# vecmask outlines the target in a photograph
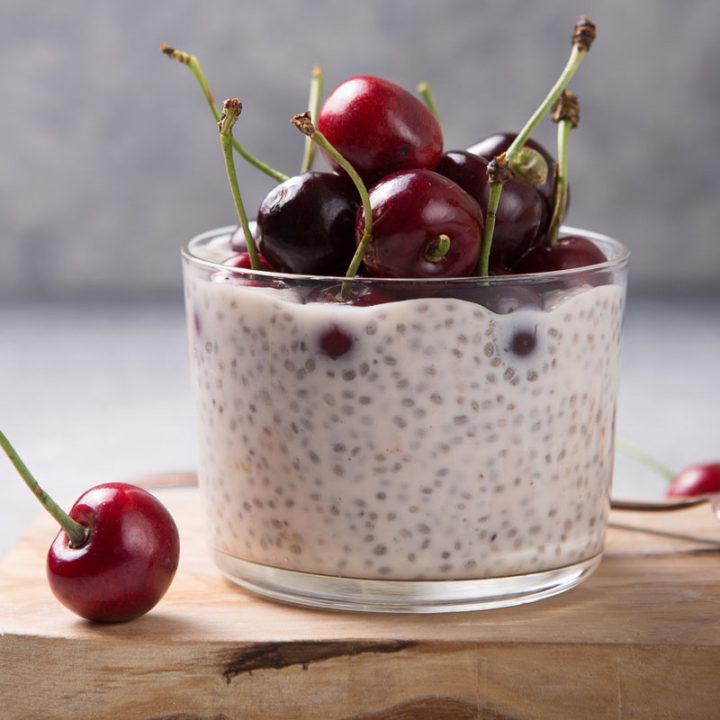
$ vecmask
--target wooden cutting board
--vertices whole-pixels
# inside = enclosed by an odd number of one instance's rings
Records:
[[[428,720],[691,719],[720,718],[720,524],[706,505],[670,514],[616,513],[610,530],[605,558],[597,573],[582,586],[555,598],[513,609],[442,615],[404,616],[338,613],[282,606],[252,596],[223,579],[211,563],[203,539],[196,487],[158,490],[181,529],[182,554],[179,572],[167,596],[152,613],[128,625],[96,626],[74,617],[53,599],[44,577],[44,558],[54,531],[51,520],[40,516],[0,566],[0,718],[116,720],[336,720]]]

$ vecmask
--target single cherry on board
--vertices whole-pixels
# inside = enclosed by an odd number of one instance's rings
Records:
[[[396,170],[417,168],[434,169],[441,158],[443,144],[441,128],[438,122],[422,101],[396,84],[380,78],[368,76],[357,76],[344,81],[328,95],[319,113],[317,128],[353,167],[367,185],[372,185]],[[323,151],[330,164],[339,172],[343,172],[337,163]]]
[[[670,486],[666,492],[666,497],[691,497],[701,495],[720,493],[720,463],[698,464],[687,468],[675,476]]]
[[[370,275],[378,277],[414,278],[459,277],[472,275],[479,256],[484,225],[482,214],[478,203],[456,184],[443,176],[428,170],[406,170],[391,174],[371,189],[369,194],[373,223],[373,239],[368,245],[362,260]],[[363,211],[359,209],[356,220],[356,242],[360,243],[365,226]]]
[[[137,618],[152,609],[166,592],[176,572],[179,556],[179,535],[172,516],[154,496],[138,487],[122,483],[102,484],[89,489],[77,500],[68,514],[61,510],[39,486],[4,435],[0,431],[0,445],[30,488],[46,509],[62,526],[50,547],[47,558],[47,578],[53,592],[59,601],[74,613],[94,622],[123,622]]]

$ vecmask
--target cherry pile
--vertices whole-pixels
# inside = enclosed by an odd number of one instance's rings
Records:
[[[567,136],[580,119],[577,98],[565,89],[595,39],[595,25],[582,16],[573,30],[571,59],[545,99],[519,133],[496,132],[464,149],[444,151],[445,144],[435,102],[426,84],[419,88],[422,99],[386,79],[368,76],[352,77],[333,89],[321,105],[323,76],[319,68],[314,69],[308,112],[291,120],[307,138],[301,174],[289,177],[256,159],[233,137],[233,127],[243,107],[236,98],[226,101],[221,112],[216,106],[196,57],[163,45],[162,52],[190,67],[199,82],[218,125],[230,184],[240,225],[231,245],[239,253],[228,259],[227,266],[305,275],[395,278],[445,278],[547,272],[594,265],[607,260],[600,249],[585,237],[561,237],[559,229],[568,205]],[[232,152],[236,152],[279,182],[262,201],[252,230],[242,202]],[[549,111],[558,126],[558,159],[529,136]],[[390,300],[381,294],[350,292],[348,284],[340,283],[341,292],[308,299],[368,304]],[[329,172],[311,171],[317,148],[332,168]],[[215,274],[219,282],[233,281],[231,272]]]

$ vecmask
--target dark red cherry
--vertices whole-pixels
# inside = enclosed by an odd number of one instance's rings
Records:
[[[538,234],[544,214],[544,202],[537,189],[529,183],[513,178],[505,184],[497,213],[490,259],[491,270],[499,271],[491,274],[504,274],[502,270],[517,261],[532,245]],[[484,217],[486,217],[489,192],[489,186],[487,178],[487,160],[466,151],[449,151],[443,155],[437,168],[437,172],[450,179],[461,187],[480,204]]]
[[[138,617],[153,608],[168,589],[178,567],[179,553],[179,534],[173,518],[159,500],[142,488],[122,483],[103,484],[91,488],[78,499],[68,514],[63,511],[40,486],[4,433],[0,430],[0,447],[43,506],[62,527],[48,550],[46,570],[51,589],[61,603],[80,616],[96,622],[122,622]]]
[[[519,357],[525,357],[531,354],[535,349],[537,342],[537,326],[515,330],[509,341],[509,346],[505,349]]]
[[[579,236],[560,237],[555,245],[542,245],[532,248],[520,261],[514,269],[519,273],[553,272],[583,267],[606,262],[607,259],[603,253],[596,245],[586,238]]]
[[[225,260],[222,264],[231,267],[248,269],[252,269],[252,266],[249,252],[245,251],[234,255]],[[261,267],[260,269],[264,271],[273,271],[272,267],[264,256],[259,253],[258,257]]]
[[[364,258],[365,267],[371,275],[381,277],[456,277],[472,275],[479,257],[484,225],[479,205],[460,187],[445,177],[428,170],[406,170],[391,174],[371,189],[370,194],[373,222],[373,240],[369,243]],[[364,215],[360,207],[356,222],[356,242],[360,242],[364,229]]]
[[[329,357],[334,360],[348,353],[351,349],[354,343],[352,335],[344,328],[338,325],[334,324],[322,332],[319,338],[319,346],[322,352]]]
[[[344,275],[355,250],[354,237],[355,214],[360,202],[356,190],[348,178],[331,173],[309,172],[288,179],[271,190],[261,204],[257,218],[257,237],[260,250],[272,266],[286,272],[301,274]]]
[[[343,304],[359,306],[372,306],[394,301],[396,299],[381,290],[368,286],[358,286],[351,284],[350,288],[344,292],[342,283],[313,289],[307,296],[306,303],[321,303]]]
[[[548,165],[548,176],[546,182],[542,185],[536,187],[545,202],[543,220],[541,224],[540,232],[544,232],[550,220],[554,203],[554,174],[553,170],[556,160],[541,144],[530,138],[524,145],[542,154]],[[472,154],[480,156],[489,161],[508,149],[517,136],[516,133],[501,132],[489,136],[466,150]]]
[[[676,476],[665,494],[669,497],[690,497],[701,495],[720,493],[720,463],[697,465],[687,468]]]
[[[229,270],[219,270],[213,273],[210,278],[212,282],[219,283],[259,287],[274,287],[278,288],[285,287],[281,281],[257,275],[250,275],[243,273],[239,273]],[[243,252],[232,256],[221,263],[229,268],[238,268],[248,270],[252,270],[252,266],[249,253]],[[273,272],[274,268],[270,266],[266,258],[260,253],[257,254],[260,261],[260,270],[268,272]]]
[[[89,530],[87,542],[79,547],[72,546],[67,534],[61,529],[48,552],[47,575],[52,591],[61,602],[78,615],[97,622],[122,622],[138,617],[153,608],[167,590],[177,569],[179,553],[179,537],[175,523],[165,507],[153,496],[141,488],[121,483],[110,483],[89,489],[74,505],[69,513],[71,517]]]
[[[434,169],[441,157],[443,144],[440,126],[434,116],[417,97],[395,84],[377,77],[361,76],[348,79],[332,91],[323,104],[317,123],[318,129],[355,169],[367,185],[372,185],[394,171],[415,168]],[[339,171],[337,164],[328,157],[330,164]]]

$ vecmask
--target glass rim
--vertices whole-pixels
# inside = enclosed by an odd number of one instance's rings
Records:
[[[480,276],[417,278],[396,278],[356,276],[352,277],[311,274],[297,274],[277,271],[257,270],[233,267],[198,256],[190,249],[194,244],[217,236],[231,234],[237,230],[238,225],[228,225],[205,231],[192,237],[182,245],[181,254],[183,259],[194,265],[214,271],[230,272],[239,276],[252,276],[285,281],[314,283],[321,282],[329,284],[347,283],[366,285],[378,284],[413,285],[419,284],[428,286],[447,285],[470,285],[480,281],[487,285],[513,285],[538,282],[551,282],[555,279],[566,279],[587,274],[622,269],[627,265],[630,255],[629,249],[619,241],[606,235],[592,231],[570,226],[563,226],[559,229],[566,234],[583,236],[597,243],[608,245],[617,251],[617,256],[602,263],[556,271],[502,275]]]

